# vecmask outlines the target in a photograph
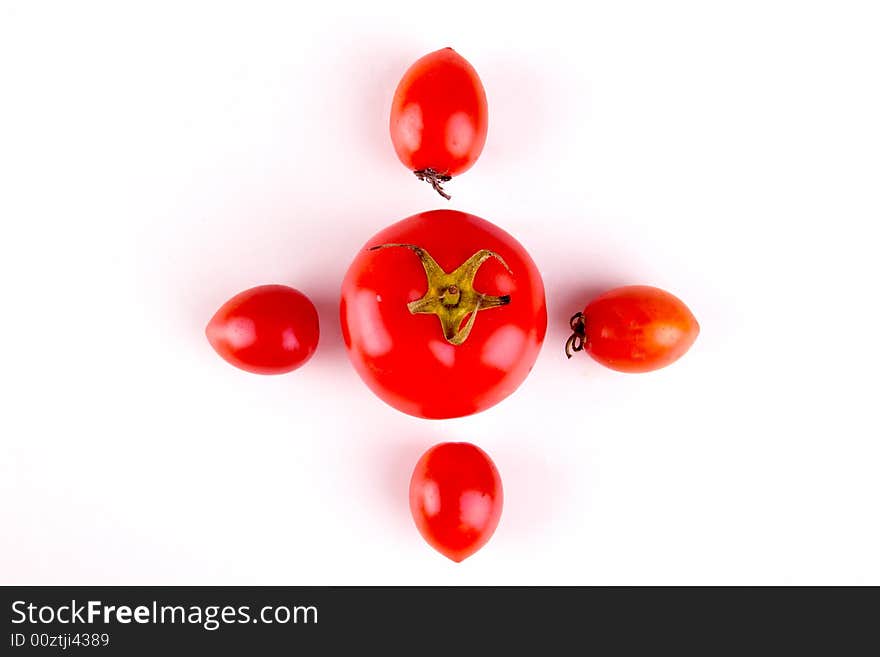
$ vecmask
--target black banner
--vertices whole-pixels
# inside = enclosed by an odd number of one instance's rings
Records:
[[[492,654],[513,649],[515,654],[655,654],[657,650],[693,651],[707,656],[734,650],[742,654],[789,654],[798,645],[829,654],[877,654],[880,595],[877,589],[815,588],[745,588],[357,587],[9,587],[2,590],[5,625],[3,654],[36,653],[114,655],[241,654],[362,654],[421,654],[447,650],[449,655]]]

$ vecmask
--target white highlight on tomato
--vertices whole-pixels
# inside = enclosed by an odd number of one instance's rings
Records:
[[[455,346],[445,341],[437,340],[430,340],[428,343],[428,347],[437,360],[445,366],[450,368],[454,366],[455,362]]]
[[[486,524],[491,514],[492,506],[492,502],[489,496],[476,491],[467,491],[461,494],[460,502],[461,508],[460,516],[463,521],[473,528],[482,529]]]
[[[357,293],[353,303],[347,310],[347,322],[349,326],[359,326],[362,332],[361,338],[364,350],[369,356],[376,357],[384,355],[391,351],[392,345],[392,339],[384,325],[379,310],[379,297],[372,292],[365,290]],[[358,321],[352,318],[359,317]]]
[[[291,351],[295,351],[299,349],[300,343],[296,336],[295,331],[291,328],[286,328],[282,334],[282,344],[285,350]]]
[[[653,334],[653,338],[658,344],[666,346],[672,346],[678,343],[682,338],[682,332],[677,327],[673,326],[663,325],[654,330]]]
[[[503,370],[510,370],[519,359],[527,338],[526,333],[514,325],[506,325],[497,330],[489,336],[483,346],[482,357],[483,362]]]
[[[416,150],[421,146],[423,127],[423,115],[420,106],[416,104],[410,104],[403,109],[398,120],[400,129],[400,135],[406,147],[412,151]]]
[[[254,321],[245,317],[237,317],[226,322],[225,333],[225,339],[230,346],[235,349],[241,349],[251,346],[256,340],[256,329]]]
[[[424,482],[422,489],[422,503],[425,514],[430,517],[437,515],[441,509],[441,504],[439,488],[436,483],[432,481]]]
[[[455,157],[463,157],[467,155],[471,148],[475,133],[473,124],[467,113],[463,112],[457,112],[448,119],[445,132],[446,149]]]

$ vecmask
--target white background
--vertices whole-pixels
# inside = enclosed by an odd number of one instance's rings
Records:
[[[0,330],[2,385],[0,433],[0,578],[1,583],[501,584],[880,583],[877,236],[880,213],[880,23],[874,2],[541,2],[523,10],[509,3],[405,1],[361,3],[0,2]],[[451,183],[452,204],[503,226],[529,249],[545,278],[552,327],[532,375],[515,395],[482,415],[429,423],[403,415],[374,398],[347,362],[337,320],[338,286],[355,251],[375,232],[399,218],[447,204],[397,162],[386,130],[391,97],[400,75],[415,58],[451,44],[479,70],[491,105],[488,143],[476,167]],[[702,334],[689,355],[667,370],[645,375],[614,374],[582,356],[567,363],[562,352],[568,317],[601,290],[630,282],[660,285],[685,299],[701,322]],[[424,545],[408,514],[407,488],[412,466],[425,448],[444,440],[471,440],[491,453],[503,477],[506,500],[501,524],[488,547],[457,566]],[[229,296],[252,285],[277,282],[303,289],[319,306],[323,339],[314,360],[291,376],[261,377],[237,371],[214,355],[202,333],[209,316]]]

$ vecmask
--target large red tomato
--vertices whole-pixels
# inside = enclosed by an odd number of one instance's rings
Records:
[[[488,126],[488,113],[486,95],[479,77],[474,69],[467,61],[451,48],[445,48],[426,55],[418,60],[406,71],[395,92],[390,115],[390,133],[395,150],[402,163],[420,178],[429,181],[440,194],[449,198],[440,185],[470,168],[478,158],[486,141]]]
[[[425,418],[459,417],[481,411],[506,398],[521,384],[533,366],[546,333],[547,315],[542,279],[531,257],[515,239],[493,224],[475,216],[451,210],[436,210],[415,215],[392,225],[371,238],[355,258],[343,282],[341,308],[343,336],[353,365],[366,384],[388,404],[406,413]]]

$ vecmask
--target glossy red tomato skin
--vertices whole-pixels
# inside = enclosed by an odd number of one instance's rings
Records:
[[[295,370],[311,358],[317,347],[319,336],[319,323],[317,311],[311,301],[296,289],[280,285],[264,285],[245,290],[227,301],[215,314],[206,327],[206,335],[210,344],[223,359],[242,370],[259,374],[281,374]]]
[[[417,462],[411,479],[409,495],[411,513],[419,531],[428,544],[453,561],[460,562],[473,554],[486,544],[493,534],[499,522],[503,506],[503,490],[500,476],[494,463],[484,451],[469,443],[441,443],[428,450]]]
[[[343,337],[352,363],[364,382],[386,403],[409,415],[431,419],[459,417],[485,410],[511,394],[524,381],[534,364],[546,334],[547,314],[542,278],[530,256],[514,238],[488,221],[454,210],[436,210],[415,215],[394,224],[372,237],[357,255],[344,278],[340,310]],[[448,273],[483,248],[498,252],[510,269],[510,273],[494,258],[482,264],[473,283],[476,289],[486,294],[512,296],[509,305],[479,311],[468,339],[458,347],[445,341],[437,316],[411,314],[406,306],[427,292],[427,277],[418,258],[409,249],[395,248],[371,251],[370,247],[391,243],[409,243],[425,248]]]
[[[623,372],[638,373],[656,370],[670,365],[686,353],[698,336],[700,329],[698,322],[687,306],[677,297],[659,288],[648,286],[625,286],[607,292],[590,302],[584,310],[585,338],[584,348],[595,360],[612,369]]]
[[[396,152],[402,163],[412,171],[432,169],[436,172],[453,176],[461,174],[472,166],[482,151],[488,131],[488,110],[486,96],[482,83],[474,68],[462,57],[451,48],[444,48],[420,58],[405,73],[398,86],[393,98],[390,121],[391,138]]]

